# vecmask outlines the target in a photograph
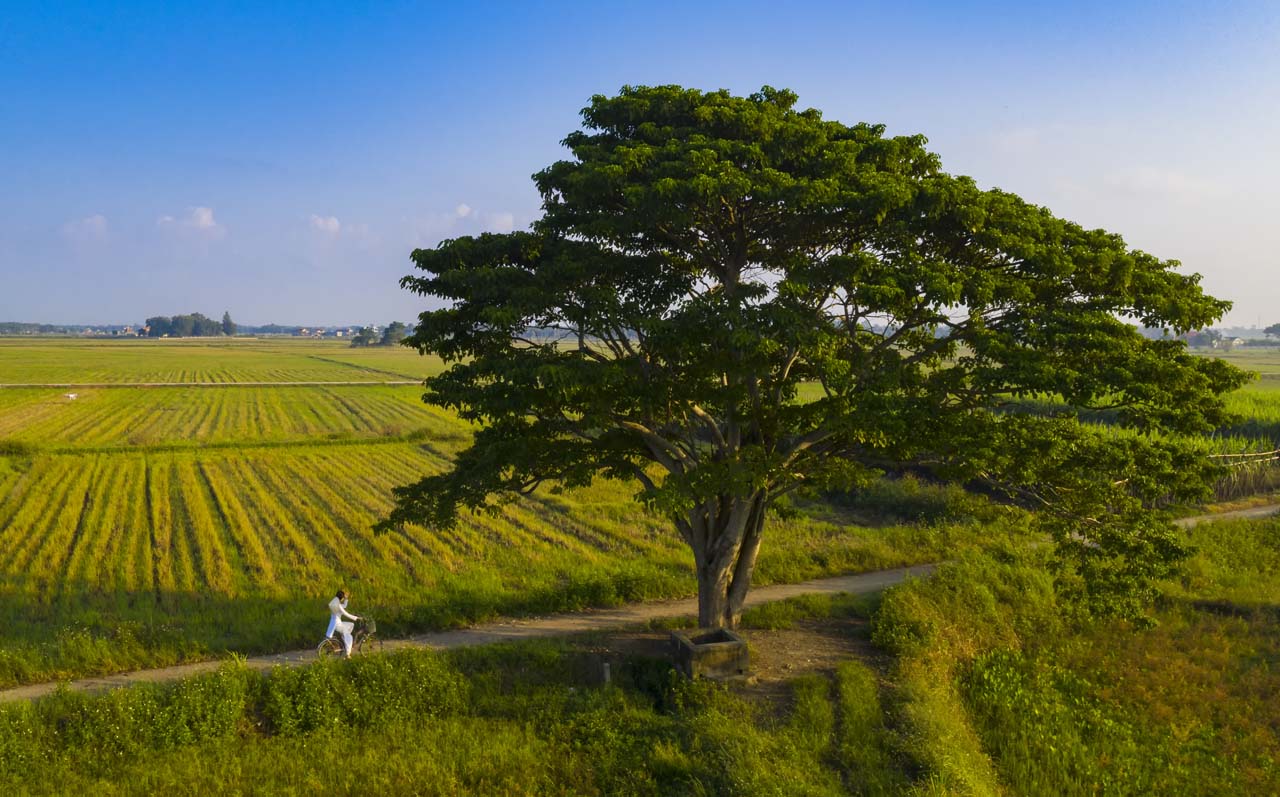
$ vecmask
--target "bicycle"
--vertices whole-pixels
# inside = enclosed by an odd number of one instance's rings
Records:
[[[376,653],[382,649],[381,639],[376,636],[376,623],[372,618],[363,617],[354,624],[352,654]],[[316,651],[319,658],[345,655],[345,649],[340,634],[336,633],[332,636],[322,639],[317,647]]]

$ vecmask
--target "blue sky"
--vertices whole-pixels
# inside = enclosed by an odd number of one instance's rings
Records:
[[[412,249],[455,235],[525,226],[539,213],[530,175],[563,154],[558,141],[578,125],[578,111],[594,93],[612,93],[625,84],[677,84],[747,93],[765,84],[790,88],[831,119],[885,123],[892,133],[925,133],[947,170],[1013,191],[1070,219],[1123,234],[1130,243],[1202,273],[1210,291],[1237,303],[1228,321],[1244,325],[1280,323],[1280,7],[1273,3],[1152,4],[764,3],[375,3],[7,4],[0,18],[0,320],[94,323],[137,322],[147,315],[197,311],[253,323],[381,322],[415,317],[424,301],[397,288]]]

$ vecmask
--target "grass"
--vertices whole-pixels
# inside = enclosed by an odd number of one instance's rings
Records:
[[[1044,548],[998,544],[965,553],[930,579],[913,580],[878,597],[813,596],[753,609],[743,618],[747,626],[776,628],[841,616],[874,617],[876,641],[895,657],[887,674],[851,658],[830,673],[797,677],[780,709],[712,684],[683,682],[662,662],[635,657],[620,663],[611,686],[600,686],[594,645],[543,641],[437,653],[409,651],[259,675],[235,665],[170,686],[143,686],[92,696],[64,692],[33,704],[0,707],[0,783],[31,793],[203,793],[213,790],[306,793],[322,789],[452,794],[809,795],[1186,794],[1271,794],[1280,789],[1280,673],[1280,615],[1273,598],[1280,593],[1280,521],[1231,521],[1189,530],[1198,577],[1165,583],[1153,630],[1084,618],[1054,596]]]
[[[235,665],[167,687],[141,686],[92,697],[64,692],[34,704],[0,707],[0,782],[25,793],[207,793],[211,792],[310,793],[325,787],[363,793],[654,795],[837,795],[856,783],[855,793],[878,794],[877,784],[894,785],[893,777],[872,770],[885,762],[867,756],[864,747],[884,737],[884,729],[866,708],[877,687],[855,668],[842,669],[834,683],[806,678],[793,684],[793,709],[779,718],[715,685],[685,683],[661,662],[632,659],[607,688],[594,685],[583,673],[594,668],[589,654],[545,641],[447,653],[408,652],[258,675]]]
[[[1280,614],[1274,600],[1280,593],[1280,520],[1207,523],[1187,532],[1196,553],[1182,578],[1163,584],[1163,596],[1153,613],[1155,629],[1138,630],[1120,621],[1092,620],[1059,603],[1050,587],[1041,549],[999,550],[965,556],[930,579],[889,590],[876,619],[875,639],[898,656],[895,668],[903,751],[927,773],[914,788],[925,794],[1268,794],[1280,792],[1280,700],[1280,680],[1273,663],[1280,659]]]

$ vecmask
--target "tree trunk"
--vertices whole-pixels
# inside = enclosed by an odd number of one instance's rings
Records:
[[[688,523],[693,532],[693,544],[698,585],[699,628],[734,628],[738,625],[758,553],[769,498],[763,490],[747,496],[721,496],[689,516]]]

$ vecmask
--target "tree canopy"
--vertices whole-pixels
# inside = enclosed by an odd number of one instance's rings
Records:
[[[1225,420],[1221,394],[1241,384],[1244,375],[1223,362],[1190,356],[1181,341],[1143,339],[1133,324],[1184,332],[1213,323],[1230,305],[1209,296],[1173,262],[1131,249],[1115,234],[1080,227],[1009,193],[945,173],[922,136],[888,137],[880,124],[845,125],[797,107],[794,93],[767,87],[748,97],[667,86],[625,88],[615,97],[595,96],[583,113],[583,128],[564,139],[571,156],[534,175],[545,213],[530,231],[459,238],[411,254],[419,273],[403,278],[402,287],[449,305],[423,313],[409,343],[452,364],[427,382],[426,400],[480,424],[472,442],[449,470],[396,490],[397,506],[379,528],[387,531],[406,521],[449,526],[464,508],[483,511],[544,484],[573,487],[604,477],[635,481],[645,504],[668,517],[694,555],[702,625],[735,625],[752,576],[771,505],[794,491],[856,490],[887,472],[915,471],[989,490],[1034,508],[1059,543],[1061,583],[1108,610],[1137,611],[1150,578],[1167,571],[1182,553],[1171,524],[1148,509],[1159,500],[1200,496],[1214,468],[1187,433],[1206,432]],[[1090,423],[1102,413],[1131,434]],[[800,400],[802,385],[813,385],[817,398]]]
[[[225,332],[222,324],[199,313],[183,315],[176,315],[171,317],[159,316],[147,318],[145,324],[149,329],[149,337],[161,337],[165,336],[184,337],[217,336]]]
[[[392,321],[384,330],[379,345],[388,346],[399,345],[407,335],[407,327],[403,322],[397,321]]]
[[[229,311],[225,311],[221,321],[221,328],[222,334],[229,336],[234,336],[237,332],[237,326],[230,316]]]
[[[1280,323],[1276,323],[1264,329],[1264,335],[1271,337],[1275,337],[1280,338]]]

